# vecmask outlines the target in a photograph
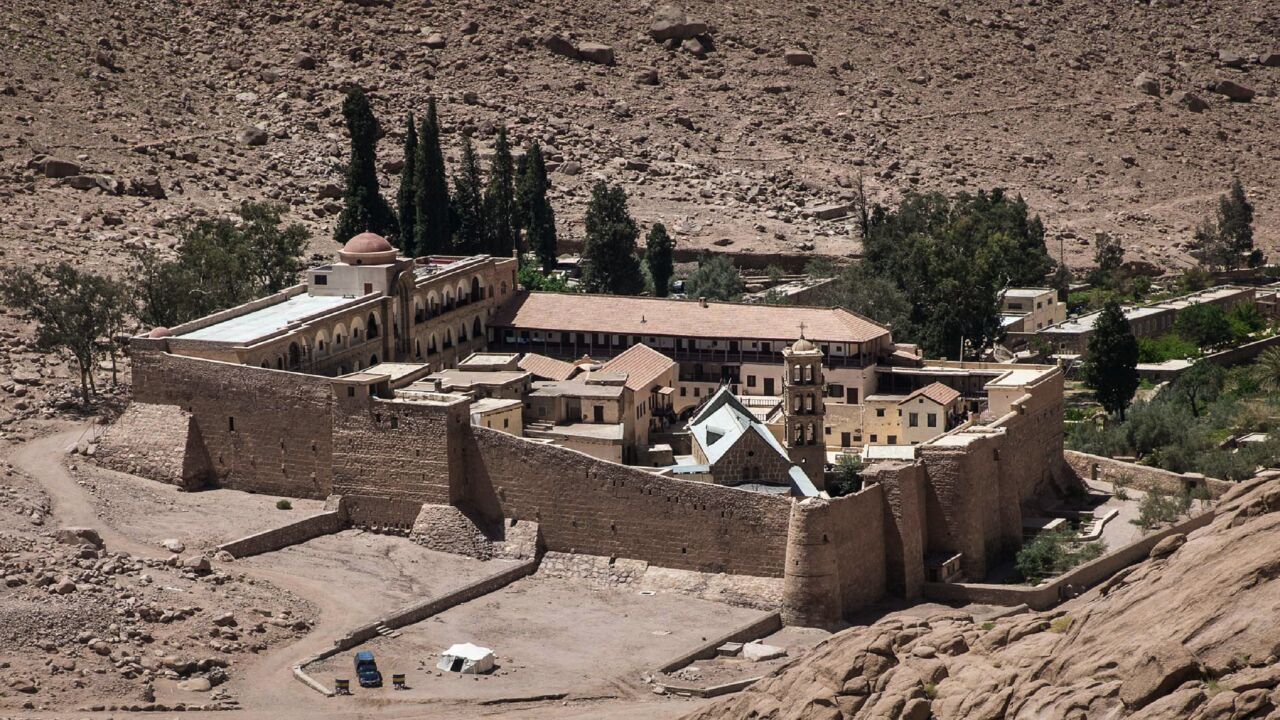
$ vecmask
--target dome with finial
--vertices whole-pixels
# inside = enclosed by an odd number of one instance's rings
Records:
[[[791,347],[792,352],[810,352],[816,349],[814,344],[810,341],[802,336]]]

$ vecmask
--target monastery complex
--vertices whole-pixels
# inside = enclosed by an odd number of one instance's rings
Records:
[[[289,497],[323,498],[350,525],[403,535],[438,549],[529,557],[546,550],[630,560],[668,569],[694,594],[713,586],[739,604],[780,609],[787,623],[828,626],[886,597],[920,598],[926,584],[978,579],[1021,546],[1023,523],[1077,482],[1062,458],[1062,373],[1056,366],[931,361],[912,346],[894,344],[890,329],[842,309],[522,291],[515,260],[488,256],[403,258],[382,238],[365,232],[345,244],[336,263],[308,270],[303,285],[173,328],[158,328],[131,341],[136,402],[101,441],[103,460],[190,489],[215,486]],[[843,454],[863,460],[860,487],[832,486]],[[1026,312],[1037,327],[1053,323],[1056,309]]]

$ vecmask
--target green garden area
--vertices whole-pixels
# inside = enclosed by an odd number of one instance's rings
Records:
[[[1251,478],[1259,467],[1272,466],[1280,462],[1280,349],[1265,350],[1255,363],[1226,369],[1208,362],[1196,363],[1175,380],[1129,405],[1122,418],[1115,415],[1103,415],[1086,404],[1076,401],[1067,410],[1066,446],[1074,450],[1111,457],[1136,457],[1138,462],[1176,472],[1197,472],[1212,477],[1237,481]],[[1267,433],[1273,436],[1265,441],[1245,443],[1237,447],[1229,440],[1253,433]]]

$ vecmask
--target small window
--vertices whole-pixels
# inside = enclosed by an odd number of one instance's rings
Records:
[[[747,375],[747,386],[752,388],[756,387],[756,376],[752,375]]]
[[[888,444],[893,445],[897,445],[897,436],[893,435],[889,435],[887,439]]]
[[[912,411],[909,415],[909,427],[919,427],[919,418],[918,413]]]
[[[315,275],[314,278],[314,284],[318,286],[327,286],[327,276],[323,275]]]
[[[875,434],[871,434],[870,437],[870,442],[874,444],[878,442],[878,436]]]
[[[885,415],[885,409],[883,408],[877,408],[876,411],[876,417],[884,417]]]
[[[936,414],[931,413],[927,415],[927,427],[933,428],[937,426],[937,418]]]
[[[398,428],[398,418],[394,416],[390,420],[390,426],[393,430]]]
[[[355,390],[354,386],[348,386],[347,389],[347,396],[350,397],[354,397],[355,395]]]
[[[234,417],[228,417],[228,427],[229,431],[234,432],[236,431],[235,425],[235,421]]]

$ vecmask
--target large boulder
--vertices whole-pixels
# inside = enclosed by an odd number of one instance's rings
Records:
[[[599,64],[612,65],[615,63],[615,55],[613,47],[608,45],[592,42],[584,42],[577,45],[577,50],[579,57],[583,60]]]
[[[796,48],[788,49],[784,52],[784,59],[787,65],[792,66],[815,66],[815,62],[812,54],[805,50]]]
[[[1242,85],[1230,80],[1223,79],[1216,82],[1211,88],[1213,92],[1223,95],[1234,101],[1241,102],[1247,102],[1253,99],[1256,93],[1252,88]]]
[[[683,9],[673,5],[665,5],[657,8],[649,33],[653,39],[660,42],[672,39],[679,40],[686,40],[707,33],[709,27],[703,22],[689,21]]]
[[[266,144],[268,140],[268,133],[262,128],[250,125],[243,128],[237,133],[236,139],[239,144],[247,146],[262,146]]]
[[[43,172],[46,177],[51,178],[64,178],[79,175],[81,171],[80,165],[73,161],[57,158],[48,158],[43,163]]]
[[[1159,79],[1153,74],[1144,72],[1138,75],[1133,82],[1133,86],[1144,94],[1159,97],[1161,93],[1161,87]]]
[[[1209,108],[1209,103],[1197,95],[1187,92],[1181,92],[1174,96],[1173,100],[1175,104],[1191,112],[1197,113],[1202,112]]]
[[[56,540],[61,543],[78,546],[88,544],[99,548],[103,547],[103,542],[99,534],[95,529],[86,527],[63,527],[56,532]]]
[[[1129,709],[1139,709],[1156,699],[1169,693],[1185,681],[1199,675],[1199,665],[1194,655],[1181,645],[1169,642],[1149,647],[1135,654],[1126,672],[1122,673],[1123,680],[1119,693],[1122,701]]]
[[[552,33],[543,37],[540,42],[548,50],[552,53],[575,60],[579,58],[578,50],[569,40],[558,34]]]

